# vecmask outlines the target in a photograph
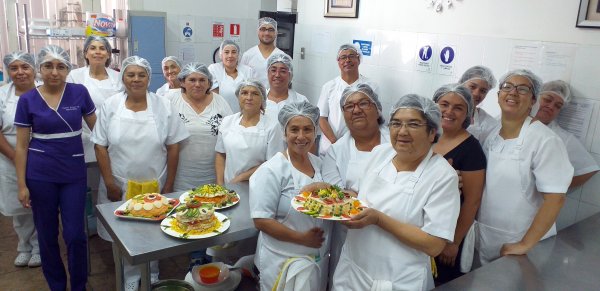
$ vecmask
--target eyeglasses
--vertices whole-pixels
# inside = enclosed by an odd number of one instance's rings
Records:
[[[64,72],[68,71],[68,66],[67,66],[63,64],[59,64],[56,66],[50,63],[46,63],[41,66],[41,69],[45,71],[51,71],[56,70],[59,72]]]
[[[355,54],[350,54],[346,55],[343,55],[338,57],[338,60],[343,61],[349,60],[353,60],[358,59],[359,55]]]
[[[516,89],[516,92],[520,95],[526,95],[532,92],[532,90],[529,86],[525,85],[517,85],[515,86],[514,84],[507,82],[506,82],[501,85],[500,90],[506,92],[510,92],[514,89]]]
[[[259,31],[264,32],[274,33],[276,31],[274,30],[276,29],[272,28],[261,27],[259,30]]]
[[[406,126],[408,130],[416,130],[424,126],[426,126],[426,123],[422,123],[414,121],[403,122],[401,121],[394,120],[389,122],[389,127],[392,129],[400,129],[404,126]]]
[[[373,102],[371,102],[367,100],[364,100],[357,103],[352,103],[346,104],[342,106],[342,110],[349,113],[353,111],[356,106],[357,106],[362,110],[366,110],[370,108],[372,103]]]

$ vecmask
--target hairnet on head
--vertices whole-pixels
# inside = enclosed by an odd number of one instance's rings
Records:
[[[176,63],[176,65],[180,68],[182,68],[182,63],[177,57],[173,56],[168,56],[164,58],[163,59],[161,62],[161,66],[164,67],[166,62],[168,61],[172,61]]]
[[[34,72],[36,71],[35,60],[34,56],[28,53],[19,51],[15,51],[4,56],[3,60],[4,68],[7,72],[10,65],[11,64],[16,61],[21,61],[27,64],[32,68]],[[10,80],[10,76],[8,76],[8,80]]]
[[[288,69],[290,73],[290,84],[293,77],[293,69],[292,60],[287,54],[283,53],[277,53],[270,56],[267,61],[267,72],[273,64],[277,63],[281,63],[285,65]]]
[[[148,75],[149,81],[150,79],[152,74],[151,67],[150,63],[145,59],[138,56],[130,56],[123,60],[122,62],[120,74],[120,79],[123,80],[123,76],[128,66],[134,65],[139,66],[145,69]]]
[[[90,45],[93,41],[97,41],[102,43],[108,53],[108,58],[105,64],[105,67],[108,67],[110,65],[111,61],[112,48],[110,44],[106,38],[101,36],[99,36],[91,35],[85,39],[83,49],[84,47],[84,56],[86,55]],[[89,61],[86,57],[85,60],[87,65],[88,64],[89,66]]]
[[[184,82],[187,77],[191,74],[193,73],[197,73],[206,76],[209,82],[209,88],[211,88],[213,84],[213,77],[211,73],[209,72],[208,68],[205,64],[198,62],[193,62],[184,66],[179,73],[177,77],[180,82]]]
[[[361,93],[365,95],[376,105],[379,117],[378,118],[378,124],[382,125],[385,121],[382,112],[382,105],[379,99],[378,95],[372,88],[369,84],[365,83],[356,83],[352,85],[345,88],[342,93],[340,101],[340,109],[346,104],[348,97],[355,93]]]
[[[539,77],[529,70],[525,69],[516,69],[518,70],[514,70],[510,71],[503,76],[500,80],[500,86],[505,83],[508,79],[514,76],[521,76],[527,78],[530,82],[533,95],[534,100],[535,98],[536,100],[539,95],[540,91],[541,91],[542,81]]]
[[[264,26],[268,25],[272,26],[277,32],[277,21],[272,18],[268,17],[264,17],[259,19],[258,28],[259,29]]]
[[[569,84],[564,81],[560,80],[553,80],[555,81],[550,81],[545,83],[542,85],[540,95],[544,93],[553,93],[559,96],[563,99],[564,105],[566,105],[570,102],[571,98],[571,93],[570,89]]]
[[[467,105],[467,115],[465,120],[461,126],[466,129],[471,123],[471,118],[473,115],[474,108],[474,104],[472,96],[469,89],[465,87],[462,84],[454,83],[452,84],[448,84],[443,86],[436,90],[433,97],[433,102],[438,103],[440,98],[449,93],[454,93],[460,96]]]
[[[266,101],[267,95],[265,86],[258,80],[254,79],[246,79],[239,83],[237,87],[236,86],[235,94],[239,100],[240,94],[240,92],[244,87],[251,86],[259,90],[259,91],[261,95],[261,100],[262,104],[261,108],[264,109],[266,108]]]
[[[408,94],[399,98],[399,100],[393,106],[390,112],[390,121],[399,109],[412,109],[417,110],[422,112],[426,119],[427,124],[428,128],[437,130],[436,135],[436,140],[440,133],[441,113],[439,109],[438,105],[431,100],[427,98],[420,96],[416,94]]]
[[[342,44],[338,50],[337,55],[338,60],[341,53],[342,52],[346,50],[352,50],[358,54],[360,60],[361,58],[362,60],[362,52],[358,47],[353,44]]]
[[[286,127],[289,121],[294,117],[298,116],[302,116],[306,117],[311,120],[316,131],[317,128],[320,113],[319,108],[306,101],[301,102],[291,103],[284,106],[280,111],[278,115],[278,120],[285,134]]]
[[[228,39],[225,39],[221,44],[219,48],[219,55],[221,55],[226,46],[230,46],[230,45],[235,47],[239,55],[241,53],[240,48],[238,44],[232,40]]]
[[[72,66],[69,55],[64,49],[58,46],[54,45],[47,45],[41,49],[38,53],[37,57],[36,64],[40,67],[45,63],[50,61],[57,60],[64,64],[71,70]]]
[[[496,86],[496,80],[491,70],[484,66],[473,66],[465,71],[461,77],[458,83],[463,84],[469,80],[478,79],[485,81],[488,85],[490,89]]]

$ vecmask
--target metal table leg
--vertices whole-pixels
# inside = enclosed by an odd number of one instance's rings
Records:
[[[141,267],[141,283],[140,290],[150,290],[151,285],[150,270],[150,262],[146,262],[148,263],[138,265]]]
[[[120,291],[124,291],[124,279],[123,258],[119,249],[117,245],[113,242],[112,244],[113,256],[115,264],[115,280],[116,286],[115,290]]]

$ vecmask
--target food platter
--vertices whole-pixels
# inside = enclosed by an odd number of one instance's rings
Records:
[[[230,219],[226,215],[219,213],[215,212],[214,214],[221,224],[218,228],[213,230],[209,230],[204,233],[198,234],[190,234],[186,232],[179,232],[172,226],[175,220],[175,216],[171,215],[166,218],[162,221],[160,226],[162,231],[169,235],[177,238],[188,239],[197,239],[206,238],[218,235],[226,231],[230,226]]]
[[[302,195],[297,195],[291,200],[291,204],[292,208],[301,213],[311,216],[315,218],[326,220],[340,221],[344,221],[351,220],[351,216],[350,215],[334,216],[331,215],[325,216],[318,213],[313,213],[307,209],[304,208],[304,202],[306,198]],[[356,209],[351,215],[359,214],[363,209],[367,208],[365,203],[355,198],[352,198]]]
[[[218,209],[223,209],[231,207],[239,203],[240,197],[236,192],[232,191],[231,191],[227,194],[231,196],[230,197],[226,203],[219,205],[215,204],[214,207],[215,209],[220,210]],[[191,191],[186,191],[181,195],[179,199],[182,203],[186,203],[189,199]]]
[[[166,217],[180,204],[180,200],[173,198],[169,198],[169,204],[171,205],[168,211],[162,215],[156,217],[150,218],[146,217],[134,216],[129,213],[127,209],[128,204],[131,203],[132,199],[127,200],[126,202],[121,205],[114,211],[114,215],[121,218],[137,220],[152,221],[161,221]]]

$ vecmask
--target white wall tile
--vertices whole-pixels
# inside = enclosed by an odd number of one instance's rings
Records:
[[[579,205],[579,201],[575,199],[568,197],[565,202],[561,210],[556,222],[557,230],[560,230],[571,225],[576,221],[577,213]]]

